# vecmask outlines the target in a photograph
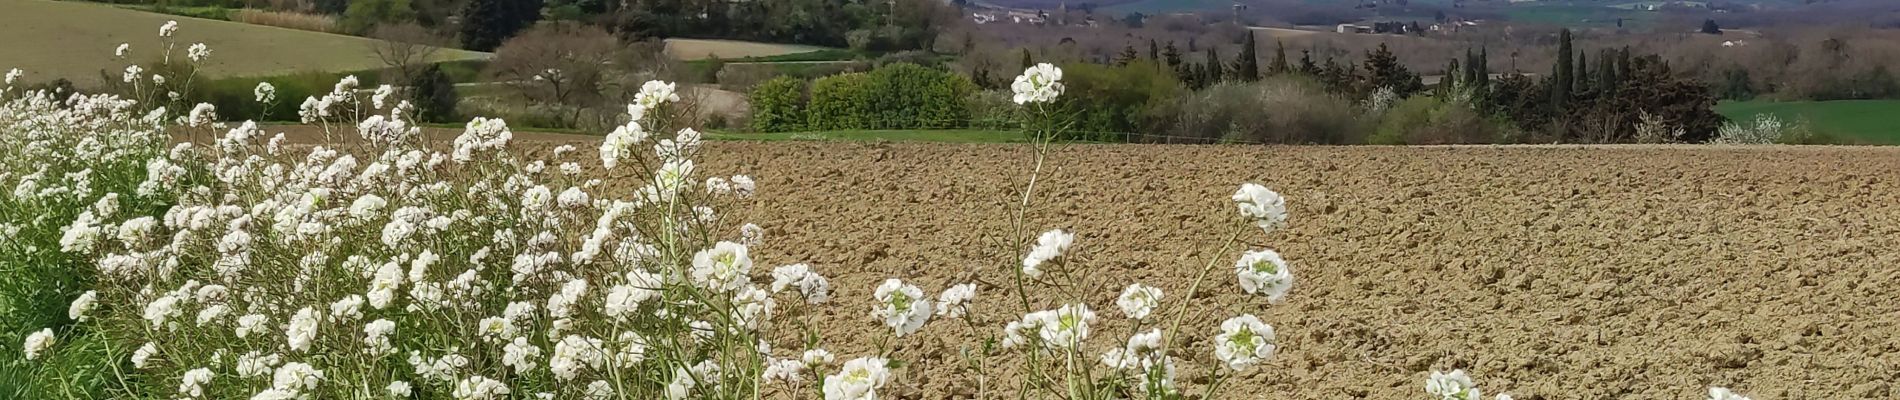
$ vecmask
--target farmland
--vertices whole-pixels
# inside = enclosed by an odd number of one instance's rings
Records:
[[[0,0],[0,34],[8,39],[0,44],[0,68],[19,68],[28,72],[29,83],[64,77],[85,86],[101,83],[101,70],[116,75],[127,63],[157,62],[162,50],[156,28],[168,20],[180,20],[186,27],[180,38],[189,42],[178,44],[173,56],[182,57],[185,47],[197,42],[207,43],[215,52],[205,64],[203,73],[211,77],[242,77],[278,75],[308,71],[330,72],[364,70],[384,66],[370,50],[371,39],[222,21],[195,19],[131,10],[95,3],[39,0]],[[436,53],[437,61],[487,58],[487,53],[447,50]],[[113,60],[112,51],[120,42],[132,45],[127,60]]]
[[[674,58],[690,61],[709,59],[735,59],[751,57],[766,57],[781,56],[829,50],[823,47],[727,40],[693,39],[666,39],[666,53]]]
[[[1817,131],[1871,144],[1900,144],[1900,115],[1896,115],[1896,111],[1900,111],[1900,100],[1845,100],[1816,102],[1809,101],[1789,102],[1759,101],[1729,102],[1718,105],[1715,109],[1733,121],[1749,121],[1757,114],[1772,114],[1787,122],[1806,122]]]

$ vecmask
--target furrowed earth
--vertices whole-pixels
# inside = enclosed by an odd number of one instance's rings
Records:
[[[840,359],[869,355],[891,345],[904,363],[886,393],[909,399],[1014,398],[1022,370],[1013,350],[983,362],[980,375],[963,356],[1026,311],[1011,282],[1019,238],[1057,227],[1076,233],[1076,272],[1100,288],[1075,288],[1098,315],[1083,362],[1094,366],[1101,351],[1122,345],[1132,328],[1113,303],[1122,286],[1137,282],[1165,289],[1160,326],[1187,304],[1178,350],[1180,383],[1197,395],[1218,363],[1209,343],[1222,319],[1252,312],[1276,328],[1277,358],[1225,382],[1220,398],[1371,399],[1422,398],[1424,378],[1433,370],[1466,369],[1488,395],[1507,391],[1520,399],[1612,399],[1701,398],[1709,386],[1724,386],[1760,398],[1894,398],[1900,394],[1900,306],[1894,290],[1900,278],[1900,148],[1654,146],[1566,147],[1360,147],[1077,145],[1058,148],[1035,194],[1026,231],[1008,232],[1033,156],[1026,145],[782,142],[713,142],[701,153],[702,176],[750,174],[760,182],[755,199],[726,209],[730,218],[766,227],[765,244],[754,249],[756,281],[773,266],[803,262],[832,279],[834,301],[815,309],[808,322]],[[874,286],[898,277],[935,295],[954,283],[979,283],[971,322],[935,319],[916,335],[896,340],[870,313]],[[1287,228],[1265,236],[1249,229],[1242,246],[1216,251],[1238,220],[1228,195],[1242,182],[1257,182],[1285,194],[1292,215]],[[1231,270],[1242,249],[1277,249],[1290,261],[1297,280],[1286,302],[1274,305],[1240,291]],[[598,138],[522,135],[519,144],[542,156],[564,142],[581,148],[574,161],[591,166]],[[797,319],[780,318],[779,357],[799,351]],[[1038,290],[1025,300],[1036,310],[1060,307],[1063,291]],[[1196,276],[1210,261],[1215,267],[1198,296],[1185,298]],[[606,190],[628,190],[638,183],[609,180]]]

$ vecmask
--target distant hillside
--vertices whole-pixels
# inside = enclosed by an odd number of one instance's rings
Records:
[[[1006,7],[1030,9],[1054,9],[1064,4],[1065,0],[979,0],[974,3],[989,4]],[[1067,5],[1072,9],[1078,9],[1083,8],[1085,4],[1098,8],[1104,8],[1131,3],[1138,3],[1144,0],[1068,0]]]

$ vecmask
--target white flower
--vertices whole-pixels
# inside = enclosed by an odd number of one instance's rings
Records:
[[[331,304],[331,318],[340,321],[353,321],[364,316],[362,315],[361,308],[365,300],[362,296],[352,294]]]
[[[968,304],[975,297],[977,287],[973,284],[966,283],[953,286],[945,290],[939,297],[936,307],[937,316],[948,318],[960,318],[968,313]]]
[[[1052,349],[1070,349],[1079,347],[1082,342],[1086,340],[1090,333],[1090,324],[1095,318],[1095,314],[1084,304],[1069,304],[1051,313],[1041,314],[1046,320],[1041,323],[1038,332],[1039,338],[1044,345]]]
[[[382,209],[387,206],[387,201],[381,197],[374,194],[365,194],[352,202],[348,212],[351,217],[361,221],[366,221],[380,215]]]
[[[394,333],[396,327],[394,322],[386,319],[379,319],[365,325],[363,329],[365,336],[364,343],[367,348],[366,353],[378,356],[391,354],[395,351],[389,339],[390,334]]]
[[[765,233],[764,229],[756,224],[748,223],[741,226],[741,243],[747,246],[758,246],[762,244]]]
[[[214,304],[199,311],[196,320],[196,325],[202,327],[217,321],[222,318],[230,311],[229,307],[223,304]]]
[[[13,68],[8,71],[5,76],[5,84],[10,86],[14,84],[24,73],[23,71],[17,68]]]
[[[816,368],[831,365],[835,360],[835,356],[827,350],[821,349],[812,349],[803,353],[800,360],[810,368]]]
[[[194,62],[201,62],[210,55],[210,49],[203,43],[195,43],[188,48],[188,58]]]
[[[309,350],[311,343],[315,338],[318,320],[316,311],[308,306],[299,310],[291,319],[287,325],[285,333],[289,347],[294,350],[301,351]]]
[[[1271,232],[1276,229],[1285,225],[1288,216],[1284,198],[1277,193],[1263,186],[1251,183],[1242,185],[1232,196],[1242,216],[1252,220],[1255,225],[1267,232]]]
[[[596,380],[587,385],[583,393],[589,400],[604,400],[613,398],[616,392],[611,384],[603,380]]]
[[[517,374],[526,374],[535,368],[536,364],[535,359],[541,356],[541,350],[537,347],[528,342],[526,338],[517,337],[505,347],[502,361],[503,365],[514,367]]]
[[[602,341],[598,339],[585,338],[577,335],[569,335],[556,343],[548,362],[550,370],[558,378],[562,380],[570,380],[576,377],[583,368],[598,368],[606,362],[607,356],[604,350]]]
[[[791,359],[770,360],[766,364],[766,368],[762,374],[762,379],[766,384],[781,383],[792,385],[802,382],[808,368],[807,364],[799,360]]]
[[[158,350],[153,342],[148,342],[136,349],[131,358],[135,368],[140,369],[144,369],[151,357],[157,354]]]
[[[238,318],[238,328],[234,331],[239,338],[246,338],[251,333],[264,331],[265,326],[267,319],[266,315],[256,314],[250,314]]]
[[[125,70],[122,79],[124,83],[132,83],[140,79],[142,76],[143,69],[137,65],[129,65]]]
[[[1461,368],[1448,373],[1433,371],[1426,382],[1426,391],[1435,397],[1444,400],[1476,400],[1480,397],[1479,392],[1472,381]]]
[[[1160,351],[1163,344],[1160,330],[1156,328],[1144,333],[1140,333],[1130,337],[1127,343],[1123,348],[1113,349],[1103,355],[1104,364],[1114,368],[1127,370],[1132,369],[1144,369],[1153,365],[1163,355]]]
[[[276,98],[276,90],[274,86],[268,82],[259,82],[257,86],[254,89],[254,93],[255,101],[261,103],[267,103],[274,102]]]
[[[387,393],[392,397],[401,398],[407,398],[411,396],[412,388],[408,382],[404,381],[394,381],[387,386],[386,389]]]
[[[373,92],[372,99],[372,104],[374,108],[380,109],[384,108],[387,99],[394,94],[394,89],[392,85],[381,85]]]
[[[1715,387],[1711,387],[1709,390],[1709,400],[1751,400],[1749,398],[1733,392],[1727,388]]]
[[[210,382],[214,374],[207,368],[198,368],[186,372],[182,375],[178,393],[184,396],[195,398],[202,396],[203,394],[202,386]]]
[[[1158,305],[1163,296],[1163,291],[1157,288],[1136,283],[1128,286],[1117,299],[1116,303],[1129,318],[1137,320],[1145,320]]]
[[[1273,344],[1275,335],[1272,327],[1262,322],[1256,317],[1250,314],[1244,314],[1224,321],[1221,326],[1222,332],[1215,337],[1215,350],[1217,358],[1223,361],[1228,368],[1237,371],[1245,370],[1260,362],[1272,357],[1277,347]]]
[[[747,247],[740,244],[722,241],[715,244],[713,248],[697,252],[694,256],[691,272],[691,278],[699,287],[722,292],[735,290],[750,283],[748,275],[753,263],[748,255]]]
[[[1294,282],[1294,278],[1285,260],[1276,252],[1272,250],[1248,251],[1237,261],[1235,269],[1241,288],[1247,293],[1267,296],[1270,303],[1278,303],[1282,301]]]
[[[634,121],[618,127],[605,137],[600,148],[600,156],[604,167],[611,170],[617,166],[621,160],[631,156],[633,146],[642,142],[650,135],[635,121]]]
[[[1023,261],[1022,273],[1032,279],[1040,278],[1043,272],[1042,264],[1061,257],[1063,253],[1073,244],[1074,238],[1073,234],[1058,229],[1045,232],[1039,236],[1037,244],[1030,249]]]
[[[603,304],[603,313],[609,317],[620,319],[630,315],[637,310],[640,304],[656,295],[654,288],[649,288],[632,285],[617,285],[610,288]]]
[[[240,356],[237,361],[236,371],[239,377],[244,378],[249,378],[263,376],[272,373],[272,369],[280,362],[280,356],[273,354],[266,356],[257,351],[252,351]]]
[[[507,386],[499,381],[480,376],[472,376],[458,382],[452,395],[459,400],[489,400],[506,398],[511,392]]]
[[[96,291],[89,290],[81,295],[73,301],[69,307],[69,318],[78,321],[83,321],[87,319],[86,314],[90,312],[96,305]]]
[[[878,303],[872,315],[894,330],[895,334],[900,337],[914,333],[922,327],[931,315],[931,301],[919,287],[908,285],[897,279],[888,279],[875,290],[874,295]]]
[[[826,377],[822,389],[826,400],[874,400],[878,398],[878,390],[888,383],[890,374],[887,368],[885,359],[876,357],[865,357],[847,361],[837,373]]]
[[[178,308],[179,297],[168,294],[158,298],[147,304],[143,314],[143,318],[149,321],[152,327],[155,329],[164,327],[170,318],[177,316],[181,312]]]
[[[317,389],[324,377],[324,372],[308,364],[297,362],[290,362],[276,369],[273,374],[272,387],[276,389],[291,391],[304,391]]]
[[[129,43],[120,43],[115,49],[114,53],[116,57],[120,58],[124,58],[129,52],[130,48]]]
[[[27,337],[22,347],[22,350],[27,360],[34,360],[38,358],[41,353],[55,344],[57,340],[50,328],[46,328],[31,334]]]
[[[1061,82],[1062,76],[1062,70],[1049,63],[1042,63],[1027,69],[1012,83],[1011,88],[1014,93],[1013,100],[1016,104],[1037,103],[1046,103],[1055,101],[1064,91],[1064,87]]]
[[[189,126],[196,127],[205,125],[214,121],[217,117],[214,105],[207,103],[199,103],[189,112],[187,122]]]
[[[178,28],[178,23],[174,20],[169,20],[160,26],[159,33],[159,37],[170,37],[174,35]]]
[[[680,101],[680,97],[676,94],[676,84],[656,80],[644,83],[640,91],[635,97],[635,103],[629,106],[631,115],[635,121],[641,119],[644,111],[656,109],[666,102],[675,102]],[[635,111],[634,106],[638,106],[640,110]]]

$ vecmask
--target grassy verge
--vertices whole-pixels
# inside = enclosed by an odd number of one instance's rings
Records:
[[[1772,114],[1786,122],[1807,121],[1815,131],[1840,137],[1849,141],[1871,144],[1900,145],[1900,124],[1895,124],[1894,113],[1900,110],[1900,100],[1861,100],[1780,102],[1760,100],[1735,102],[1725,102],[1718,105],[1716,111],[1734,121],[1748,121],[1758,114]]]

